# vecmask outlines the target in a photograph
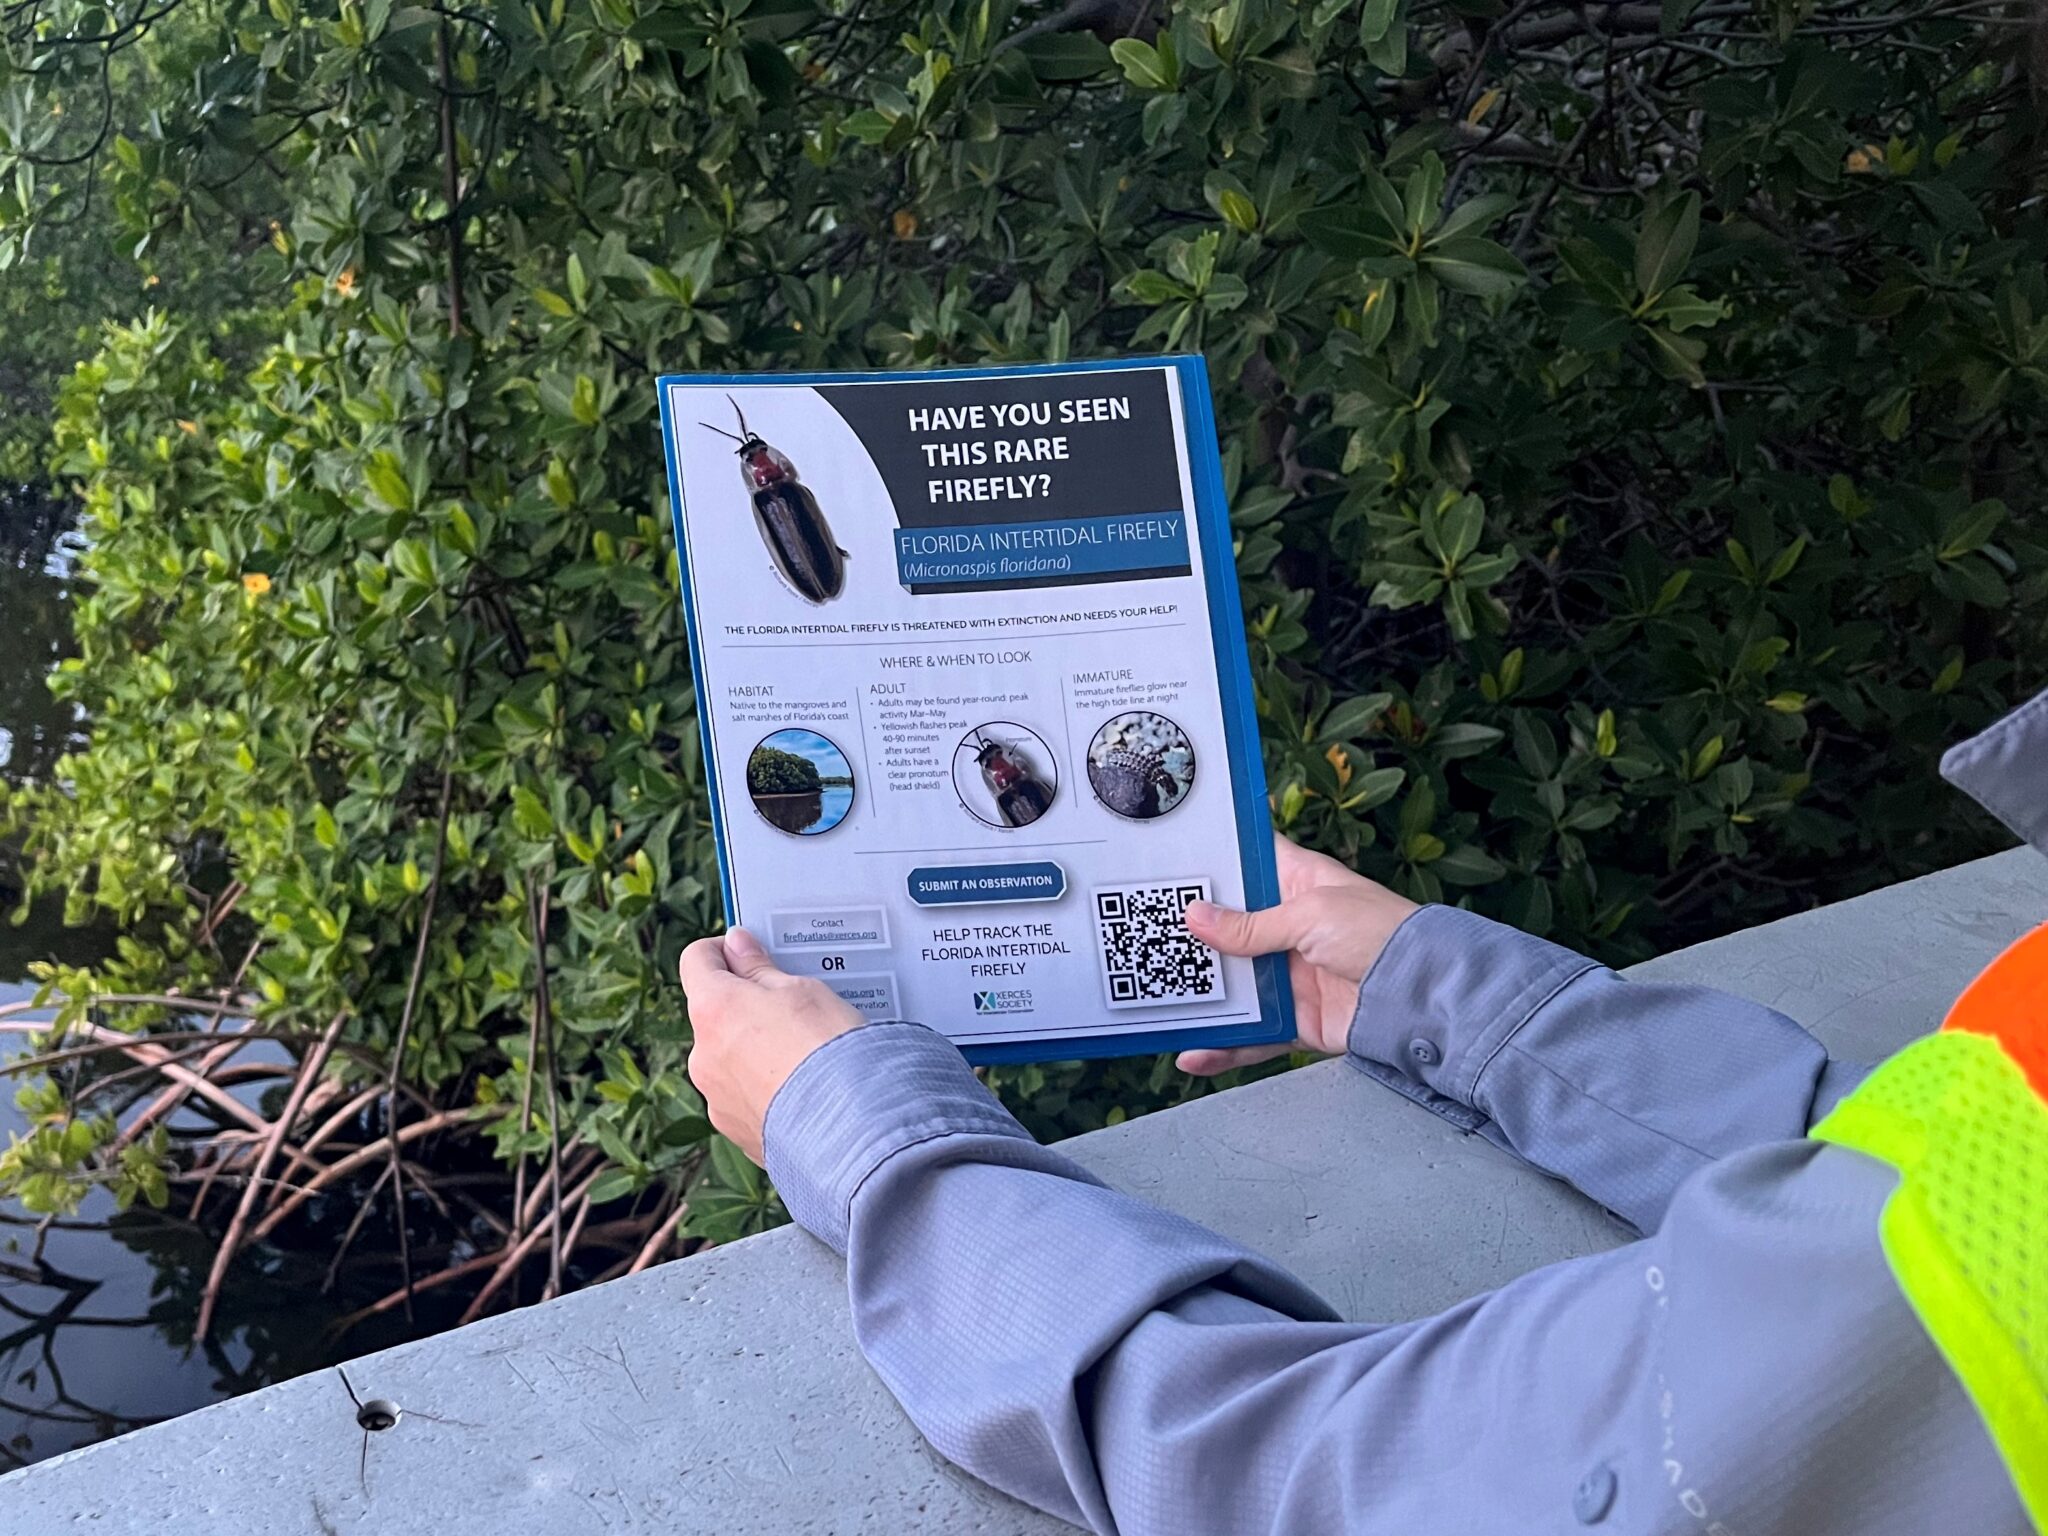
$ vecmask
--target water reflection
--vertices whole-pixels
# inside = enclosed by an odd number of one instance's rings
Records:
[[[79,542],[69,506],[38,489],[0,486],[0,613],[8,648],[0,661],[0,774],[12,782],[46,778],[58,757],[80,741],[80,718],[74,707],[54,699],[44,680],[68,650],[69,631],[65,615]]]
[[[808,793],[752,796],[753,802],[767,821],[779,829],[794,834],[815,834],[830,830],[842,821],[850,808],[853,792],[851,786],[830,786],[820,791]]]

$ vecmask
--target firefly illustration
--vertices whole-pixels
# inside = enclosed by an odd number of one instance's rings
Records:
[[[802,482],[790,459],[748,428],[738,404],[728,395],[740,428],[738,435],[703,421],[699,424],[737,443],[743,481],[750,492],[757,528],[779,574],[791,588],[812,603],[821,604],[839,596],[844,586],[847,552],[840,548],[814,494]]]
[[[1013,828],[1026,826],[1040,818],[1052,805],[1054,793],[1036,774],[1027,758],[1018,748],[984,738],[977,732],[976,760],[1005,825]]]

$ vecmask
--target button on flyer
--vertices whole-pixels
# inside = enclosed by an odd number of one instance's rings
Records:
[[[1259,908],[1279,899],[1207,372],[1198,357],[902,374],[670,376],[659,381],[680,570],[728,920],[757,934],[788,971],[823,978],[869,1019],[915,1019],[947,1034],[978,1060],[1050,1059],[1291,1039],[1291,1007],[1279,961],[1224,958],[1191,939],[1180,916],[1192,899]]]

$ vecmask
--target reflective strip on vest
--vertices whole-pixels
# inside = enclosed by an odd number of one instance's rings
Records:
[[[1903,1294],[1977,1408],[2036,1528],[2048,1536],[2048,1097],[2037,1076],[2048,1034],[2048,927],[2014,948],[1961,999],[1941,1033],[1921,1039],[1883,1064],[1811,1132],[1814,1137],[1878,1157],[1901,1177],[1881,1216],[1881,1244]]]

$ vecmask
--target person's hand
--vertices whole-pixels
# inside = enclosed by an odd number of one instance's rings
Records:
[[[794,977],[780,970],[757,940],[744,929],[732,929],[723,936],[700,939],[685,949],[678,968],[688,1002],[695,1041],[687,1063],[690,1078],[705,1100],[712,1124],[758,1164],[763,1162],[763,1121],[776,1091],[817,1046],[860,1025],[860,1014],[819,979]]]
[[[1277,907],[1246,913],[1201,901],[1188,906],[1186,924],[1195,938],[1225,954],[1239,957],[1287,952],[1299,1037],[1290,1044],[1185,1051],[1176,1060],[1182,1071],[1206,1076],[1300,1050],[1336,1055],[1344,1051],[1361,981],[1401,923],[1418,905],[1335,861],[1276,835],[1276,851],[1282,899]]]

